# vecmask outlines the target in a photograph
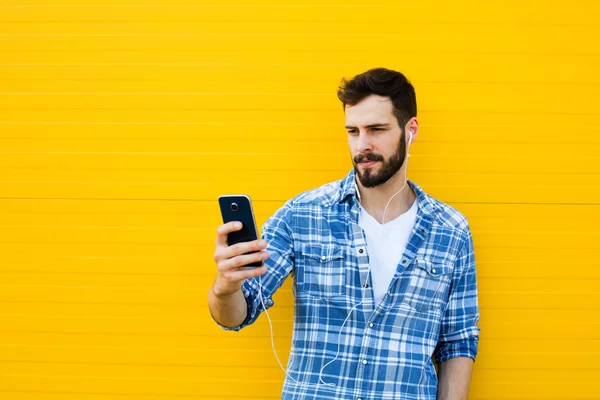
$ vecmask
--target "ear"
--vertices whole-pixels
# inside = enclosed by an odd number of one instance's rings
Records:
[[[419,129],[418,121],[417,121],[416,117],[412,117],[407,123],[405,127],[407,142],[411,136],[411,132],[412,134],[412,140],[407,144],[409,145],[415,142],[416,139],[418,135]]]

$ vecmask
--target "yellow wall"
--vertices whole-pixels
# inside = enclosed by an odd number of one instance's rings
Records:
[[[600,350],[600,127],[600,5],[594,1],[380,1],[370,6],[366,0],[257,1],[155,0],[2,0],[0,12],[0,399],[33,400],[199,398],[205,399],[278,398],[284,376],[273,360],[265,317],[239,334],[225,333],[212,323],[206,307],[206,293],[214,275],[212,257],[215,228],[220,222],[216,199],[221,193],[244,192],[253,198],[259,224],[292,195],[342,177],[350,167],[342,112],[334,91],[340,79],[378,65],[403,70],[416,86],[422,132],[413,148],[409,176],[434,196],[461,210],[471,220],[478,261],[482,335],[470,399],[600,399],[597,362]],[[292,312],[289,284],[278,293],[272,314],[278,350],[285,360],[290,340]]]

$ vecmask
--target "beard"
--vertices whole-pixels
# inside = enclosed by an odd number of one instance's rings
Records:
[[[404,131],[397,146],[396,151],[387,161],[381,154],[373,153],[359,154],[353,158],[353,164],[355,172],[362,186],[366,188],[372,188],[385,183],[391,178],[400,170],[404,163],[406,152],[405,132]],[[364,169],[362,174],[358,168],[358,164],[364,161],[377,161],[381,162],[381,166],[378,172],[373,172],[371,168]]]

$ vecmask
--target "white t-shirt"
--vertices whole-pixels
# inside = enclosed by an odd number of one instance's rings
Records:
[[[416,198],[410,209],[393,220],[382,225],[374,218],[361,206],[361,210],[359,218],[359,224],[365,233],[371,269],[372,288],[374,295],[375,306],[377,306],[387,291],[390,283],[396,271],[407,244],[414,225],[416,220],[418,206]]]

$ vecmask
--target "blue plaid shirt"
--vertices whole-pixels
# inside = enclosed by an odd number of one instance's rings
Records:
[[[435,400],[438,380],[434,365],[455,357],[476,357],[480,330],[476,325],[479,319],[475,261],[472,237],[467,220],[460,212],[426,194],[417,184],[407,181],[417,195],[418,207],[417,217],[410,238],[387,293],[379,304],[374,303],[368,270],[369,260],[364,232],[358,224],[359,209],[353,170],[345,178],[301,194],[285,203],[263,226],[262,236],[268,243],[267,273],[261,278],[263,299],[267,309],[273,305],[272,295],[291,273],[295,300],[294,325],[291,349],[287,367],[289,375],[284,382],[282,399],[374,399]],[[262,311],[257,278],[244,281],[242,289],[248,304],[248,316],[240,326],[226,329],[238,330],[256,321]],[[319,384],[321,368],[336,357],[339,342],[341,350],[337,359],[321,372],[322,380],[335,386]],[[363,303],[353,311],[340,333],[341,326],[351,309],[363,299]]]

